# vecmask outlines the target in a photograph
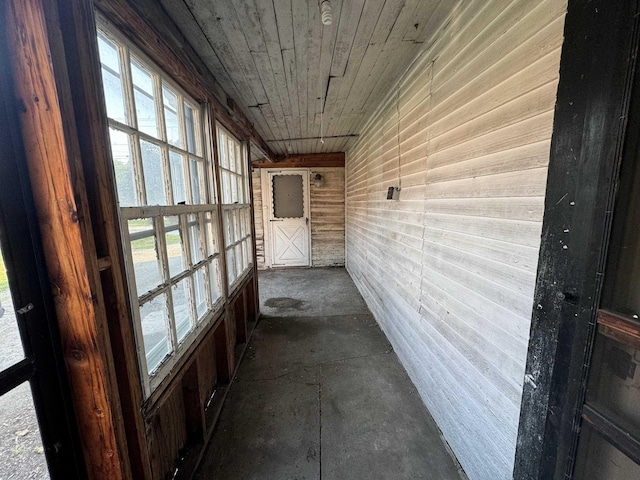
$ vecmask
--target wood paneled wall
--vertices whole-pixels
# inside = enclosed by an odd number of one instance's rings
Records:
[[[310,169],[310,201],[311,245],[312,267],[344,266],[345,253],[344,241],[345,235],[345,209],[344,204],[345,188],[344,168],[338,167],[318,167]],[[321,185],[316,186],[314,178],[317,173],[322,176]]]
[[[512,476],[538,254],[566,1],[493,0],[488,2],[472,1],[460,8],[382,103],[355,146],[348,153],[346,169],[347,268],[390,341],[470,479],[506,479]],[[397,199],[386,200],[388,187],[400,187]]]
[[[310,217],[311,239],[311,267],[345,266],[345,167],[333,167],[313,167],[309,168],[310,180]],[[252,174],[256,233],[257,264],[259,269],[268,268],[269,260],[264,256],[269,254],[266,248],[267,240],[265,233],[267,226],[264,222],[267,213],[264,209],[268,207],[263,200],[263,188],[269,187],[262,182],[261,169],[257,168]],[[322,177],[321,185],[315,186],[314,177],[318,172]]]

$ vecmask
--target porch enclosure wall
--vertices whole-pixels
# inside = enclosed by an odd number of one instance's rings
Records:
[[[7,94],[21,103],[20,129],[30,181],[43,240],[44,255],[52,286],[62,347],[61,355],[71,387],[83,455],[90,479],[134,479],[190,478],[214,427],[231,380],[259,315],[253,237],[247,145],[250,141],[270,152],[242,114],[230,112],[224,95],[157,2],[117,0],[11,0],[1,6],[8,20],[1,32],[11,51],[10,73],[15,91]],[[144,391],[139,365],[145,357],[136,355],[141,342],[136,343],[134,310],[127,287],[132,277],[126,275],[121,228],[116,191],[117,176],[111,155],[108,113],[105,104],[95,21],[96,13],[120,41],[132,43],[145,65],[152,63],[190,97],[209,119],[207,141],[200,149],[209,153],[206,177],[216,182],[206,203],[219,232],[223,230],[222,212],[240,211],[245,223],[236,220],[225,236],[218,234],[210,236],[223,254],[242,246],[242,262],[237,261],[232,280],[222,282],[220,296],[190,343],[183,342],[177,358],[157,384]],[[214,127],[223,126],[238,144],[235,166],[230,168],[228,158],[219,159]],[[222,192],[226,183],[220,169],[232,170],[243,196],[222,203],[215,192]],[[203,235],[196,235],[193,250],[186,241],[189,237],[183,229],[181,244],[189,251],[203,254]],[[163,201],[144,206],[147,216],[167,207]],[[226,279],[228,254],[220,256],[221,278]],[[118,55],[121,71],[126,72],[133,64]],[[127,124],[117,126],[131,136],[141,135]],[[164,271],[172,272],[166,254],[159,260]],[[166,247],[166,236],[147,243]],[[174,198],[179,211],[193,206]],[[160,102],[150,107],[162,118]],[[161,88],[160,77],[154,77],[155,93]],[[194,267],[202,262],[191,257]]]
[[[512,476],[536,274],[566,4],[564,0],[529,2],[521,0],[462,3],[384,100],[346,157],[346,267],[400,358],[448,442],[470,479],[506,479]],[[399,187],[392,200],[387,200],[388,187]]]
[[[311,250],[311,267],[344,266],[345,258],[345,211],[344,207],[345,183],[345,169],[341,167],[309,167]],[[252,173],[256,235],[257,264],[258,269],[264,269],[268,267],[269,261],[264,255],[268,255],[268,235],[264,235],[268,225],[267,213],[264,209],[269,207],[263,199],[264,189],[268,189],[268,184],[263,185],[261,173],[263,169],[257,168]],[[315,185],[314,176],[319,173],[322,177],[321,183]]]

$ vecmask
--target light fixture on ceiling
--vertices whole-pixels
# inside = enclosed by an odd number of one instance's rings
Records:
[[[323,0],[320,6],[321,16],[321,20],[323,25],[327,26],[332,24],[332,16],[331,5],[329,0]]]

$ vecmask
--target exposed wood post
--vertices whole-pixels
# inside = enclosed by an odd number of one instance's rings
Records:
[[[145,438],[145,429],[140,407],[144,399],[140,380],[135,338],[131,321],[130,302],[126,281],[126,273],[119,224],[117,203],[109,143],[107,117],[104,107],[99,58],[96,39],[95,12],[93,2],[89,0],[56,0],[67,68],[76,123],[76,128],[92,221],[92,225],[100,269],[100,276],[116,372],[133,477],[137,479],[151,479],[151,472]],[[56,15],[47,15],[48,22]]]
[[[63,354],[71,387],[89,477],[93,479],[116,479],[131,478],[107,324],[104,312],[97,260],[75,126],[66,75],[66,66],[59,28],[46,28],[58,22],[56,12],[41,0],[8,0],[6,6],[7,38],[12,54],[11,58],[17,98],[21,104],[20,119],[27,163],[42,236],[46,263],[52,286],[63,346]]]
[[[225,317],[223,321],[223,327],[225,331],[224,337],[227,344],[222,352],[221,333],[217,332],[215,336],[216,354],[216,362],[218,366],[218,374],[221,381],[230,381],[235,367],[234,346],[235,342],[229,343],[232,336],[230,331],[231,323],[230,319],[232,314],[229,304],[229,291],[227,269],[227,259],[224,238],[224,228],[221,184],[219,166],[218,139],[216,128],[216,122],[217,120],[215,111],[210,105],[209,112],[209,125],[211,138],[210,145],[214,168],[214,179],[216,194],[216,204],[218,215],[218,244],[220,247],[220,260],[219,264],[221,268],[221,285],[225,303]],[[227,357],[224,360],[220,357],[224,354]]]
[[[247,160],[248,164],[247,169],[248,184],[250,204],[251,231],[252,239],[253,269],[253,274],[252,289],[247,307],[249,310],[247,320],[257,320],[260,314],[259,307],[258,273],[257,260],[256,233],[255,218],[255,206],[253,184],[251,156],[250,142],[247,142]],[[261,186],[264,190],[264,185]]]
[[[334,153],[302,154],[296,155],[278,156],[275,161],[270,161],[263,159],[252,163],[252,168],[302,168],[325,167],[345,167],[345,152],[336,152]]]

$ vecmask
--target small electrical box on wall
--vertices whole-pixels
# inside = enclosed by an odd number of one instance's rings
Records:
[[[396,200],[399,198],[399,194],[400,188],[398,187],[388,187],[387,195],[386,199],[389,200]]]

